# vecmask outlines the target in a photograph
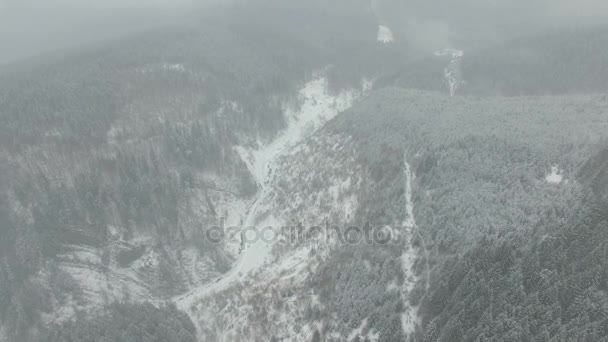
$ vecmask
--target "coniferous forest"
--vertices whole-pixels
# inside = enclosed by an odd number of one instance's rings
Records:
[[[534,8],[522,0],[484,3],[472,0],[286,1],[264,0],[163,4],[94,4],[87,10],[62,0],[51,0],[54,9],[32,0],[26,4],[8,3],[0,15],[0,54],[0,341],[106,341],[406,341],[411,342],[608,341],[608,59],[606,53],[608,14],[599,0],[574,7],[564,0]],[[50,23],[64,21],[75,32],[94,11],[124,14],[125,26],[88,28],[91,34],[64,47],[44,48],[61,38]],[[18,57],[20,38],[36,52]],[[48,31],[48,42],[37,42],[27,34]],[[28,32],[7,17],[32,20]],[[163,19],[163,25],[145,22],[151,12]],[[122,33],[107,39],[92,40],[106,31]]]

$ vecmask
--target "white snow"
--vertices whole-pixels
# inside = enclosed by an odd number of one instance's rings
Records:
[[[363,333],[368,323],[368,319],[366,317],[361,323],[359,327],[353,330],[348,336],[346,340],[348,342],[354,341],[358,338],[359,341],[368,341],[373,342],[378,341],[380,335],[372,330],[374,329],[369,329],[367,334],[365,336]]]
[[[402,300],[404,301],[406,309],[401,318],[403,331],[405,336],[412,336],[415,332],[416,326],[422,324],[418,315],[418,306],[414,306],[409,303],[409,295],[414,288],[419,278],[414,272],[414,265],[418,253],[412,242],[415,234],[421,236],[418,230],[413,211],[412,190],[412,181],[414,177],[406,157],[404,155],[405,196],[405,207],[406,217],[403,223],[404,232],[409,238],[409,244],[405,246],[406,248],[401,257],[402,267],[405,277],[404,283],[402,289]],[[425,243],[422,238],[420,241],[421,247],[420,251],[424,253],[426,265],[425,294],[430,288],[429,277],[428,251]]]
[[[385,44],[390,43],[394,41],[394,37],[392,32],[390,28],[384,25],[379,25],[378,30],[377,41]]]
[[[373,89],[374,81],[370,79],[364,78],[363,78],[361,86],[362,88],[363,93],[367,93],[371,91]]]
[[[460,58],[464,56],[464,52],[461,50],[459,50],[451,48],[445,48],[447,49],[437,51],[433,54],[436,56],[452,56],[450,57],[454,59],[456,58]]]
[[[403,271],[405,276],[404,284],[402,290],[402,299],[404,300],[406,309],[401,318],[403,331],[405,336],[409,336],[413,334],[418,320],[417,315],[418,308],[409,305],[408,295],[413,289],[418,279],[413,270],[414,265],[417,255],[416,251],[413,247],[410,242],[403,254],[401,258]],[[405,205],[406,217],[403,223],[403,227],[408,237],[412,240],[414,231],[416,228],[416,222],[413,212],[412,189],[411,183],[412,179],[412,175],[409,163],[408,163],[404,156],[405,190],[405,195],[406,203]]]
[[[186,70],[185,66],[183,64],[179,63],[164,63],[162,66],[163,69],[169,71],[173,71],[181,73],[184,73]]]
[[[449,90],[450,96],[453,97],[458,89],[463,83],[460,67],[461,62],[464,55],[464,51],[451,48],[446,48],[446,49],[434,52],[434,56],[450,56],[451,60],[447,67],[444,70],[444,74],[445,80]]]
[[[281,227],[283,222],[272,214],[266,215],[262,221],[258,222],[259,215],[270,209],[264,207],[267,197],[272,193],[270,183],[274,176],[275,169],[274,164],[279,157],[288,152],[298,143],[340,112],[349,108],[360,93],[354,90],[346,90],[336,95],[329,94],[326,77],[319,77],[306,83],[298,95],[300,106],[285,106],[284,111],[287,122],[287,127],[278,137],[268,144],[259,143],[257,149],[245,147],[236,147],[237,151],[245,162],[260,188],[256,197],[248,211],[242,228],[253,227],[257,232],[266,227]],[[269,261],[271,255],[272,243],[259,238],[245,245],[232,269],[212,283],[201,286],[174,300],[178,307],[187,310],[195,302],[211,294],[227,289],[231,285],[242,280],[249,275],[256,272]],[[286,265],[294,266],[300,263],[302,256],[296,254],[286,260]],[[268,231],[269,235],[273,233],[272,229]]]
[[[299,93],[299,98],[302,104],[298,109],[288,105],[284,110],[287,121],[287,128],[271,143],[256,150],[248,150],[244,148],[239,148],[239,152],[246,157],[243,159],[247,162],[253,175],[261,184],[269,178],[273,160],[305,137],[306,133],[311,133],[339,113],[349,108],[357,96],[357,91],[344,91],[336,96],[329,95],[327,81],[324,77],[320,77],[305,84]]]
[[[415,228],[416,224],[413,212],[412,192],[411,181],[412,175],[409,163],[405,159],[404,164],[405,176],[406,180],[405,185],[406,207],[405,206],[406,212],[406,218],[403,224],[405,228],[410,229]]]
[[[558,166],[556,165],[551,168],[551,173],[547,174],[545,178],[546,182],[553,184],[560,184],[563,180],[563,176],[562,174],[563,170],[560,170]]]
[[[274,161],[293,147],[302,140],[340,112],[349,109],[357,95],[355,91],[343,91],[338,96],[329,95],[327,81],[323,76],[308,82],[299,93],[299,97],[303,104],[297,109],[288,106],[285,110],[288,123],[287,128],[274,141],[256,150],[238,149],[250,169],[256,180],[262,187],[259,198],[252,207],[245,223],[245,227],[256,227],[260,229],[267,227],[280,227],[282,223],[271,215],[263,222],[256,224],[255,220],[260,200],[266,198],[270,190],[269,184],[275,173]],[[240,263],[241,272],[245,274],[263,265],[270,253],[270,244],[259,238],[255,243],[247,246]]]
[[[370,330],[367,335],[366,337],[365,335],[364,341],[375,342],[376,342],[379,340],[380,336],[380,334],[375,332],[373,329],[370,329]]]
[[[365,327],[367,324],[367,318],[365,318],[361,323],[359,327],[355,329],[348,335],[347,340],[349,342],[353,341],[354,339],[358,337],[361,338],[361,336]]]
[[[281,275],[281,279],[290,279],[299,276],[306,276],[304,270],[308,265],[310,249],[305,247],[297,249],[288,256],[284,257],[279,264],[272,268],[272,272],[274,277]]]
[[[184,74],[188,71],[184,64],[180,63],[171,63],[166,62],[162,63],[158,63],[150,64],[139,69],[139,72],[144,75],[151,74],[149,73],[170,72]]]

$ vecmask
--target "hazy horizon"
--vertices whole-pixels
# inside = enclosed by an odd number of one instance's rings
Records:
[[[225,1],[217,0],[160,0],[154,1],[132,0],[123,1],[29,0],[1,0],[0,5],[0,46],[4,46],[0,53],[0,65],[58,50],[86,45],[106,40],[118,39],[144,30],[171,25],[181,25],[185,22],[197,20],[197,16],[220,4],[267,2],[274,0]],[[370,0],[370,4],[376,11],[379,22],[390,22],[393,30],[400,33],[414,45],[426,49],[435,49],[439,46],[457,45],[461,44],[474,46],[480,39],[497,42],[534,31],[608,24],[608,2],[600,0],[587,0],[574,2],[566,0],[557,1],[543,0],[529,1],[521,0],[515,1],[497,0],[490,2],[475,0],[452,1],[444,0],[425,1],[417,0]]]
[[[0,342],[212,342],[229,341],[312,342],[491,342],[608,341],[608,0],[131,0],[0,0]]]

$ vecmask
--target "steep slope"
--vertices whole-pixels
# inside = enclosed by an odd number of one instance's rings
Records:
[[[319,78],[306,84],[300,93],[301,105],[295,109],[288,109],[289,125],[274,141],[257,149],[247,150],[241,148],[241,153],[249,163],[250,171],[259,178],[260,189],[258,196],[240,227],[245,230],[241,235],[243,246],[239,260],[231,271],[212,283],[193,290],[187,294],[176,298],[176,305],[191,314],[195,322],[200,322],[199,330],[201,339],[230,340],[244,336],[259,337],[268,336],[269,331],[296,339],[309,337],[307,332],[295,331],[290,316],[274,321],[265,316],[252,316],[244,309],[252,300],[268,308],[268,316],[273,315],[274,299],[262,303],[260,296],[267,298],[267,291],[282,292],[289,290],[304,300],[311,300],[302,282],[307,276],[307,270],[320,262],[311,256],[311,251],[322,254],[320,250],[328,246],[319,246],[310,238],[294,239],[294,231],[287,228],[298,222],[303,225],[322,224],[317,215],[328,215],[342,218],[349,215],[350,206],[344,207],[338,200],[343,191],[352,191],[350,177],[346,178],[340,169],[322,167],[324,153],[329,146],[333,153],[345,152],[339,141],[332,142],[333,138],[317,134],[306,140],[326,122],[352,105],[353,101],[361,95],[361,91],[352,89],[333,96],[329,92],[325,78]],[[311,176],[329,181],[327,191],[318,185],[311,189],[307,178]],[[229,305],[219,303],[238,290],[238,298],[231,299]],[[319,167],[311,169],[302,164],[305,157],[312,166],[319,163]],[[298,305],[293,314],[296,318],[304,308]],[[349,160],[347,155],[342,155],[338,158]],[[344,214],[332,214],[333,209]],[[345,164],[338,164],[333,167],[341,167]],[[228,326],[221,322],[232,322]],[[318,176],[311,175],[311,170]]]
[[[606,140],[608,102],[601,96],[529,97],[507,98],[450,98],[437,94],[395,89],[387,89],[375,94],[332,123],[333,129],[350,132],[356,143],[366,143],[360,152],[373,162],[389,146],[401,146],[407,153],[416,176],[414,184],[414,212],[422,237],[415,245],[425,243],[431,268],[430,288],[421,280],[411,292],[410,302],[421,301],[419,312],[422,322],[417,338],[432,341],[474,341],[481,338],[488,341],[553,340],[602,340],[606,332],[605,263],[605,220],[589,211],[588,181],[578,173]],[[565,180],[560,183],[547,182],[545,178],[557,163]],[[361,303],[365,295],[363,286],[357,296],[351,289],[348,308]],[[372,206],[383,212],[392,205],[389,194]],[[419,254],[419,262],[415,265],[417,274],[423,275],[426,256]],[[335,289],[324,301],[335,301],[342,289]],[[594,174],[601,174],[601,161],[594,170]],[[376,120],[368,120],[371,112]]]
[[[35,337],[38,328],[96,312],[116,300],[161,302],[217,279],[239,261],[240,239],[239,234],[219,243],[210,243],[206,237],[210,227],[216,226],[223,217],[229,226],[254,219],[258,210],[247,211],[257,199],[267,197],[265,166],[271,161],[263,153],[277,155],[294,141],[270,144],[294,133],[305,137],[308,123],[317,117],[298,116],[314,103],[336,106],[321,121],[328,119],[352,99],[349,94],[362,91],[361,79],[373,79],[393,62],[377,62],[378,55],[398,62],[400,50],[377,46],[376,37],[377,24],[371,14],[360,10],[326,12],[323,7],[307,7],[309,15],[318,17],[325,25],[317,27],[303,25],[299,7],[288,3],[260,16],[265,7],[240,6],[203,17],[199,26],[151,32],[78,52],[66,52],[16,65],[0,75],[0,156],[2,172],[0,201],[2,216],[0,263],[0,297],[3,334],[24,341]],[[300,100],[298,92],[306,83],[322,88],[320,98]],[[280,136],[280,132],[295,127],[299,129]],[[325,82],[318,79],[316,73],[325,77]],[[337,98],[338,103],[322,103]]]
[[[539,283],[527,278],[536,273],[531,268],[538,249],[560,230],[579,220],[584,188],[577,174],[582,162],[591,156],[606,136],[608,105],[601,96],[501,98],[452,98],[438,94],[388,88],[375,93],[328,123],[325,127],[274,164],[264,214],[257,224],[281,227],[268,263],[246,278],[209,296],[200,296],[185,308],[199,327],[199,337],[205,340],[232,340],[240,338],[306,341],[316,338],[335,341],[367,338],[380,341],[402,340],[406,337],[441,341],[508,338],[518,340],[527,336],[573,336],[602,321],[597,315],[585,324],[577,314],[564,316],[562,323],[555,316],[537,317],[534,312]],[[359,240],[350,244],[343,227],[360,227],[359,233],[391,234],[393,243]],[[544,180],[557,163],[565,180],[557,185]],[[544,296],[545,310],[553,315],[557,304]],[[581,253],[582,245],[557,247],[555,254],[574,249]],[[565,281],[556,283],[553,291],[574,280],[564,274]],[[517,203],[506,212],[503,203]],[[601,292],[594,292],[593,298],[601,298]],[[511,293],[523,287],[524,293]],[[562,324],[563,333],[554,329]],[[599,309],[595,303],[588,310]]]
[[[606,96],[467,97],[387,87],[364,97],[377,78],[403,66],[402,45],[361,6],[349,13],[347,1],[308,7],[295,1],[281,7],[273,0],[255,7],[240,6],[187,30],[155,32],[53,60],[18,66],[0,77],[0,341],[45,340],[45,331],[58,341],[114,331],[107,327],[118,323],[125,336],[142,329],[175,328],[163,338],[191,341],[196,333],[197,340],[392,341],[402,340],[455,341],[602,340],[608,333],[605,164],[608,121]],[[575,37],[559,36],[545,45],[523,44],[514,55],[489,58],[504,74],[489,88],[484,77],[495,79],[473,53],[469,92],[477,94],[505,94],[597,92],[602,90],[602,54],[595,47],[583,50],[582,59],[599,70],[571,68],[571,53],[557,54],[563,41],[576,42],[565,51],[580,50],[578,32]],[[408,64],[403,73],[380,80],[380,87],[392,84],[442,90],[452,95],[462,86],[459,68],[470,56],[451,50],[418,68]],[[556,82],[555,76],[511,79],[547,61],[574,74],[572,84]],[[176,308],[163,306],[169,300],[186,313],[167,318]],[[601,43],[604,33],[595,31],[584,36]],[[210,239],[220,226],[230,233]],[[51,334],[57,326],[67,334]]]
[[[238,148],[259,186],[258,192],[250,207],[246,210],[246,217],[239,226],[240,230],[239,234],[242,248],[237,261],[230,271],[222,276],[211,284],[201,286],[178,298],[176,302],[178,307],[187,309],[196,301],[224,290],[237,282],[247,278],[250,273],[255,272],[269,261],[272,245],[271,241],[264,239],[259,228],[270,227],[269,233],[274,236],[280,233],[275,230],[284,225],[287,221],[282,222],[272,215],[261,220],[259,216],[268,215],[268,211],[278,209],[268,204],[274,194],[273,183],[278,161],[282,155],[291,153],[292,149],[309,135],[337,114],[351,106],[353,101],[360,95],[360,91],[353,89],[347,90],[335,96],[329,95],[327,81],[323,76],[307,83],[299,92],[299,98],[301,102],[296,109],[288,108],[286,115],[288,121],[287,128],[283,131],[270,143],[261,145],[255,149]],[[252,227],[258,227],[254,230],[247,230]]]

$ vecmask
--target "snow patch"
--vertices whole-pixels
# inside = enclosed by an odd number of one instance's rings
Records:
[[[180,63],[163,63],[162,68],[164,70],[168,71],[172,71],[180,73],[184,73],[186,70],[186,69],[184,65]]]
[[[452,59],[451,60],[447,67],[444,69],[444,73],[445,81],[448,87],[450,96],[453,97],[458,89],[464,84],[464,80],[462,78],[461,64],[464,53],[462,50],[459,50],[450,48],[446,48],[446,49],[434,52],[434,55],[439,57],[448,56]]]
[[[551,168],[551,173],[547,174],[545,178],[546,182],[553,184],[558,184],[562,183],[563,179],[563,170],[560,170],[558,166],[556,165]]]
[[[272,229],[284,225],[283,219],[272,214],[272,208],[268,206],[274,189],[271,183],[274,178],[275,166],[276,161],[282,156],[292,152],[295,146],[339,113],[351,107],[355,99],[362,93],[353,89],[343,91],[336,95],[330,94],[326,77],[318,77],[306,83],[298,95],[300,106],[284,106],[284,112],[288,127],[271,142],[266,144],[258,140],[258,148],[253,148],[240,146],[235,148],[258,184],[259,188],[257,195],[247,212],[246,218],[242,223],[242,228],[255,227],[259,234],[263,228],[266,238],[278,233]],[[178,308],[187,311],[197,302],[211,294],[226,290],[234,284],[245,281],[245,278],[261,270],[270,260],[272,253],[272,238],[262,239],[258,233],[256,240],[244,239],[252,243],[241,243],[242,249],[235,264],[231,270],[210,284],[206,284],[194,289],[186,294],[173,299]],[[295,270],[304,269],[307,252],[292,253],[276,270],[285,270],[285,267],[291,267]],[[241,240],[245,237],[246,229],[241,234]]]
[[[299,92],[298,97],[301,103],[299,109],[294,106],[285,106],[284,110],[287,121],[287,128],[274,140],[265,146],[262,142],[258,142],[262,147],[258,149],[249,149],[238,146],[237,150],[243,157],[257,181],[263,183],[267,180],[272,166],[272,161],[305,137],[320,127],[339,113],[351,107],[354,100],[358,97],[358,93],[353,90],[343,91],[335,97],[329,93],[327,80],[324,76],[308,82]]]
[[[142,75],[146,75],[151,74],[162,72],[170,72],[182,74],[186,73],[188,71],[184,64],[180,63],[171,63],[166,62],[162,63],[156,63],[152,64],[142,67],[139,71]]]
[[[255,150],[250,150],[240,147],[236,150],[242,155],[255,178],[262,187],[260,198],[251,209],[250,220],[246,221],[245,227],[254,226],[261,228],[268,227],[280,227],[282,222],[271,215],[264,222],[256,223],[255,218],[259,203],[270,194],[270,187],[268,186],[274,175],[275,168],[274,161],[287,152],[305,138],[339,113],[351,107],[354,100],[357,96],[357,92],[353,90],[343,91],[335,97],[329,93],[326,77],[320,77],[305,84],[298,94],[301,104],[299,108],[285,107],[285,113],[288,125],[286,129],[271,143]],[[248,246],[243,254],[241,266],[242,273],[247,273],[264,264],[270,254],[271,246],[262,239],[258,239],[255,243]]]
[[[364,77],[361,83],[362,92],[365,94],[369,93],[373,88],[374,82],[373,80],[365,78]]]
[[[406,157],[404,156],[405,195],[405,208],[406,216],[403,224],[404,232],[408,237],[409,244],[404,247],[406,248],[401,257],[402,267],[404,274],[404,283],[401,290],[402,299],[405,305],[405,311],[402,313],[401,320],[403,332],[406,337],[415,335],[416,326],[421,324],[420,318],[418,314],[419,307],[410,304],[409,295],[413,290],[419,278],[414,271],[414,266],[417,256],[417,249],[414,248],[413,239],[418,228],[415,219],[413,211],[412,188],[412,181],[414,177]],[[427,276],[426,280],[425,291],[428,291],[429,286],[428,271],[428,253],[425,243],[421,239],[422,250],[425,254],[427,265]]]
[[[388,27],[384,25],[379,25],[378,29],[377,40],[379,42],[386,44],[394,42],[394,37],[391,29]]]
[[[447,49],[437,51],[433,54],[436,56],[440,57],[445,56],[449,56],[453,59],[457,58],[461,58],[464,56],[464,52],[461,50],[454,49],[450,48],[445,48]]]
[[[365,318],[361,323],[359,327],[355,329],[348,335],[347,340],[349,342],[350,342],[354,340],[358,337],[361,338],[362,336],[363,331],[367,324],[367,318]]]

